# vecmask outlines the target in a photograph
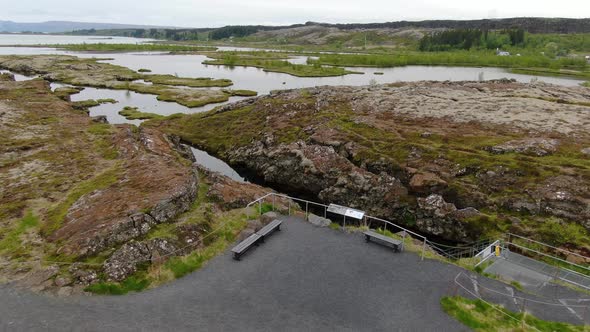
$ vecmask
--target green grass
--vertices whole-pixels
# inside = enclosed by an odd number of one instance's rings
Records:
[[[65,100],[69,100],[69,98],[71,95],[79,93],[81,90],[81,88],[71,87],[59,87],[61,88],[57,88],[54,90],[54,94],[60,98]]]
[[[473,330],[482,332],[509,331],[545,331],[549,332],[558,331],[563,332],[586,331],[585,327],[573,325],[565,323],[547,321],[539,319],[529,314],[518,313],[512,312],[499,305],[490,305],[480,300],[471,300],[460,297],[445,297],[441,299],[441,306],[445,312]],[[525,324],[521,324],[523,320]]]
[[[581,225],[574,223],[566,223],[561,220],[554,218],[549,218],[540,225],[538,229],[538,233],[542,241],[548,244],[559,247],[567,244],[571,244],[576,246],[580,246],[590,242],[588,231]]]
[[[94,136],[94,144],[96,148],[96,151],[100,153],[102,157],[109,160],[113,160],[117,158],[119,154],[118,150],[113,144],[112,140],[112,136],[114,133],[114,127],[109,124],[104,124],[96,123],[89,126],[87,131],[90,135]]]
[[[120,82],[110,85],[109,84],[108,88],[133,91],[139,93],[156,95],[158,100],[163,101],[175,102],[179,104],[190,108],[203,106],[208,104],[224,102],[229,100],[230,94],[222,91],[212,90],[178,88],[170,85],[154,84],[150,85],[138,83],[131,83],[127,82],[123,83]]]
[[[222,151],[230,148],[244,145],[250,142],[259,136],[264,127],[264,123],[260,119],[261,113],[254,111],[252,107],[246,107],[237,110],[215,114],[211,112],[200,113],[165,119],[167,125],[165,130],[170,133],[174,132],[185,140],[192,143],[197,146],[206,145],[208,152],[216,154]],[[159,119],[154,122],[145,123],[144,125],[158,125]]]
[[[128,120],[140,120],[151,119],[162,118],[163,116],[158,114],[146,112],[143,112],[139,111],[137,107],[131,107],[127,106],[122,110],[117,113],[123,116]]]
[[[41,226],[41,231],[44,236],[49,236],[59,229],[62,225],[69,208],[79,199],[83,196],[97,190],[106,188],[118,181],[120,172],[120,165],[118,164],[91,178],[76,185],[65,197],[65,199],[48,210],[46,223]]]
[[[233,96],[237,96],[246,97],[256,96],[258,94],[256,91],[240,89],[238,90],[222,90],[225,92]]]
[[[588,87],[590,87],[590,81],[586,82],[581,85]]]
[[[329,228],[333,229],[334,230],[340,230],[341,228],[341,227],[338,223],[332,222],[331,224],[330,222]]]
[[[232,85],[234,83],[228,79],[197,78],[187,78],[179,77],[172,75],[145,75],[143,79],[148,82],[151,82],[155,84],[159,84],[177,86],[200,87],[227,87]]]
[[[152,70],[143,68],[138,69],[138,72],[143,73],[147,73],[152,72]]]
[[[1,238],[0,243],[0,253],[11,256],[23,254],[27,249],[22,245],[21,239],[21,235],[25,233],[29,229],[37,227],[39,224],[39,218],[30,211],[28,211],[24,217],[19,221],[14,228],[8,231],[4,234],[0,233]]]
[[[263,203],[260,210],[262,214],[273,211],[273,205],[270,203]]]
[[[244,214],[236,214],[223,217],[216,221],[212,227],[216,233],[208,233],[207,246],[183,257],[173,257],[164,264],[165,268],[170,270],[175,278],[180,278],[202,267],[204,263],[224,251],[235,239],[237,234],[246,224],[248,217]]]
[[[85,110],[92,107],[98,106],[105,103],[117,103],[117,101],[113,99],[109,98],[107,99],[101,99],[95,100],[91,99],[87,100],[73,102],[71,103],[73,108],[76,109],[81,110]]]
[[[149,233],[147,237],[147,239],[157,239],[155,238],[164,239],[176,239],[176,235],[174,231],[178,225],[177,225],[170,223],[162,223],[164,224],[159,224],[152,228]]]
[[[317,60],[308,60],[308,64],[318,64],[353,67],[357,66],[366,67],[398,67],[412,65],[443,66],[456,66],[497,67],[534,70],[538,75],[562,75],[584,77],[590,77],[586,60],[566,58],[554,59],[540,55],[529,55],[518,57],[514,56],[506,57],[496,56],[493,52],[475,51],[452,51],[450,52],[409,52],[389,54],[321,54]]]
[[[243,59],[239,57],[227,57],[221,59],[207,60],[202,63],[209,65],[240,66],[261,68],[265,71],[270,72],[277,72],[299,77],[326,77],[341,76],[349,74],[357,74],[356,72],[345,70],[347,69],[336,67],[326,67],[319,65],[292,64],[286,61],[280,60]]]
[[[139,292],[145,289],[150,286],[150,281],[144,277],[136,276],[131,276],[126,279],[120,283],[100,282],[89,286],[85,288],[85,291],[90,292],[95,294],[106,295],[124,295],[130,292]]]
[[[511,285],[517,289],[522,291],[523,289],[523,287],[521,283],[517,281],[513,280],[515,281],[511,281],[510,284]]]
[[[472,51],[452,51],[450,52],[408,52],[382,55],[368,54],[370,55],[350,54],[321,54],[317,61],[311,60],[308,62],[344,66],[394,67],[412,65],[450,65],[473,66],[507,67],[534,68],[548,68],[555,69],[568,68],[581,70],[585,70],[588,66],[585,60],[565,58],[554,60],[548,57],[540,55],[530,55],[518,57],[514,56],[507,57],[497,56],[494,52]]]

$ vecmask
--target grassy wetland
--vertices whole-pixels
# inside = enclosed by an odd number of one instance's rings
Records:
[[[50,55],[46,56],[0,56],[0,68],[6,69],[19,73],[31,75],[41,75],[48,80],[72,85],[121,90],[127,90],[140,93],[156,95],[158,100],[174,102],[187,107],[200,107],[208,104],[228,101],[231,96],[240,95],[256,95],[254,91],[243,90],[231,91],[233,90],[200,89],[198,88],[220,87],[227,88],[233,84],[231,80],[223,79],[199,78],[186,78],[169,75],[143,74],[124,67],[98,62],[101,59],[83,59],[71,56]],[[137,80],[143,80],[152,84],[137,82]]]
[[[245,57],[236,52],[230,53],[225,53],[215,56],[216,59],[204,61],[203,64],[210,65],[221,65],[231,67],[235,66],[254,67],[263,69],[264,71],[271,72],[283,73],[299,77],[327,77],[340,76],[350,74],[359,74],[356,72],[347,70],[343,68],[332,66],[323,66],[319,64],[292,64],[285,60],[280,60],[282,55],[276,55],[276,57],[271,54],[261,56],[254,54],[247,53]]]

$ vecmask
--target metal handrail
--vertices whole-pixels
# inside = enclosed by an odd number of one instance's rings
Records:
[[[390,221],[381,218],[365,215],[365,221],[375,220],[399,229],[407,234],[410,234],[424,242],[421,256],[423,259],[427,243],[438,255],[452,259],[457,259],[465,257],[472,257],[480,251],[488,247],[493,242],[491,238],[478,241],[469,246],[451,246],[438,243],[431,241],[425,236],[417,233]],[[262,209],[262,202],[269,197],[278,197],[291,200],[292,201],[305,203],[306,207],[306,219],[308,218],[309,210],[309,205],[319,206],[327,209],[328,205],[282,194],[271,192],[247,204],[248,208],[258,203],[260,212]],[[552,248],[566,253],[575,255],[583,258],[587,257],[558,248],[530,239],[511,233],[506,233],[506,235],[512,236]],[[538,253],[590,271],[590,268],[566,261],[553,256],[539,252]],[[534,250],[529,248],[523,247],[523,249],[538,252]],[[326,210],[324,210],[324,217],[326,217]],[[517,245],[513,243],[507,242],[508,244]],[[274,199],[273,201],[273,210],[274,208]]]
[[[527,250],[550,258],[555,259],[564,263],[581,268],[590,272],[590,268],[570,262],[554,256],[529,248],[510,242],[506,242],[506,245],[511,245],[521,249]],[[578,274],[587,278],[590,278],[590,275],[586,275],[563,267],[558,267],[558,268],[566,270],[569,272]]]
[[[250,207],[258,203],[259,205],[259,210],[261,211],[262,202],[268,197],[274,196],[291,200],[296,201],[302,202],[306,204],[306,220],[308,217],[308,205],[310,204],[323,207],[327,209],[328,205],[303,199],[298,198],[289,196],[284,194],[273,193],[269,193],[265,195],[249,203],[248,203],[246,207]],[[365,215],[364,218],[365,220],[370,219],[382,222],[387,225],[401,229],[404,233],[408,233],[413,235],[419,238],[423,241],[423,246],[421,255],[421,259],[423,259],[425,254],[426,244],[428,241],[426,237],[403,227],[396,224],[388,220],[376,217]],[[274,200],[273,202],[273,210],[274,208]],[[324,214],[326,214],[326,209]]]
[[[491,241],[491,239],[487,239],[479,241],[470,246],[450,246],[441,244],[431,241],[425,236],[417,233],[404,227],[387,220],[369,215],[365,215],[364,220],[367,221],[373,220],[378,221],[401,230],[406,234],[410,234],[424,242],[423,245],[421,257],[423,259],[427,243],[437,254],[450,259],[456,259],[473,256],[484,242],[487,246]],[[259,203],[259,210],[262,211],[262,202],[269,197],[278,197],[306,204],[306,218],[308,217],[309,211],[309,204],[326,208],[327,209],[328,205],[282,194],[271,192],[247,204],[247,208]],[[326,209],[324,212],[324,218],[326,215]],[[274,200],[273,202],[273,210],[274,208]]]
[[[528,238],[512,233],[506,233],[506,235],[511,236],[513,236],[519,238],[528,242],[532,242],[540,245],[560,251],[569,255],[573,255],[586,259],[590,259],[590,257],[587,257],[580,254],[563,249],[556,247],[550,245],[545,243],[541,242]]]

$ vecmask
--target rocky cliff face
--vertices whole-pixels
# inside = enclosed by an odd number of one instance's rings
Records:
[[[588,227],[590,164],[585,150],[590,146],[588,132],[590,121],[590,90],[582,87],[570,88],[541,84],[521,84],[505,80],[488,82],[434,82],[400,83],[369,87],[325,87],[277,92],[268,96],[227,106],[206,114],[152,123],[166,131],[177,133],[183,138],[219,156],[231,164],[251,171],[278,190],[314,196],[321,200],[363,209],[372,215],[396,221],[426,233],[457,241],[468,241],[510,230],[538,237],[551,237],[551,231],[542,231],[546,221],[563,225],[573,224],[584,235]]]

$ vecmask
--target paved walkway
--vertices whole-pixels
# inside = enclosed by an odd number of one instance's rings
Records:
[[[203,331],[417,331],[466,331],[465,327],[443,312],[439,303],[441,297],[449,294],[453,279],[463,269],[431,260],[420,261],[419,256],[408,252],[396,254],[389,249],[375,244],[366,244],[361,236],[315,227],[294,217],[285,217],[281,232],[277,232],[263,244],[247,253],[240,262],[234,261],[229,252],[215,258],[201,270],[156,289],[137,294],[119,297],[52,298],[15,290],[9,286],[0,286],[0,330],[21,331],[39,330],[62,331]]]

